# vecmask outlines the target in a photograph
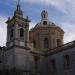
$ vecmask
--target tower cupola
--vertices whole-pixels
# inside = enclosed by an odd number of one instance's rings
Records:
[[[20,2],[19,0],[18,1],[17,7],[14,13],[14,16],[18,15],[19,16],[23,17],[23,13],[21,9]]]
[[[18,46],[26,47],[27,49],[28,45],[29,45],[29,22],[31,21],[28,19],[28,16],[24,18],[23,16],[23,13],[20,6],[20,3],[19,3],[20,1],[18,0],[18,4],[17,4],[17,7],[16,10],[15,9],[14,16],[12,18],[8,18],[8,19],[6,23],[7,23],[7,47],[10,47],[14,45],[18,45]],[[16,42],[16,41],[18,41]],[[14,41],[15,41],[15,42]],[[18,42],[18,43],[17,43]]]

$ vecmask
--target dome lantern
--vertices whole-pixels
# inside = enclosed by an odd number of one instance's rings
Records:
[[[42,20],[44,19],[48,19],[48,12],[45,10],[43,10],[41,14]]]

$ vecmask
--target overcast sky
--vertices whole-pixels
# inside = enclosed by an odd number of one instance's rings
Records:
[[[47,10],[49,15],[49,20],[53,22],[57,25],[61,27],[65,32],[64,39],[64,43],[70,42],[71,41],[75,39],[75,0],[20,0],[21,9],[22,9],[24,16],[28,16],[31,21],[30,25],[30,29],[32,27],[40,21],[41,17],[41,13],[43,9]],[[15,0],[0,0],[0,46],[6,45],[4,44],[6,43],[7,25],[4,23],[7,21],[8,17],[12,17],[16,8],[17,2],[19,1]]]

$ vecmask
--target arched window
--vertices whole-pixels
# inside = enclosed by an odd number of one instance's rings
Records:
[[[10,32],[10,37],[13,37],[13,29],[11,29]]]
[[[24,29],[22,28],[20,28],[20,37],[24,37]]]
[[[36,48],[36,41],[34,39],[33,43],[33,47]]]
[[[44,48],[48,48],[48,38],[45,38],[44,41]]]
[[[46,25],[47,23],[47,21],[43,21],[43,24]]]
[[[69,55],[65,55],[64,58],[64,67],[65,69],[69,69],[70,67],[70,60]]]

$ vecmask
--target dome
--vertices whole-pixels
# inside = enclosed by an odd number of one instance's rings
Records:
[[[64,32],[61,27],[58,26],[58,25],[51,21],[49,21],[48,16],[48,12],[45,10],[44,10],[41,12],[42,20],[34,26],[35,27],[30,30],[32,30],[40,28],[50,28],[54,30],[54,29]]]

